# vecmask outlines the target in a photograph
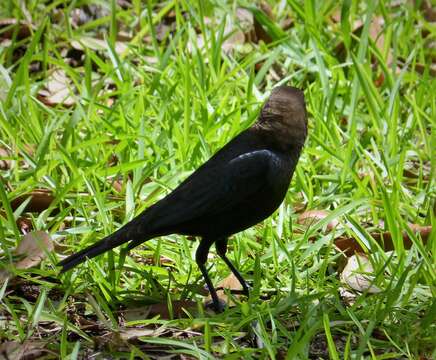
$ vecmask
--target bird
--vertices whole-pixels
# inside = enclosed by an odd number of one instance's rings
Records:
[[[229,236],[244,230],[260,222],[268,217],[280,206],[287,192],[295,169],[306,140],[308,127],[306,105],[303,91],[294,87],[283,85],[273,88],[269,97],[263,105],[256,121],[248,128],[240,133],[225,145],[166,196],[149,207],[115,232],[92,245],[60,261],[61,274],[85,261],[128,242],[126,250],[130,250],[150,239],[175,234],[201,238],[195,254],[195,260],[209,290],[214,308],[219,312],[224,311],[225,305],[221,303],[207,271],[206,264],[211,246],[215,244],[217,254],[226,264],[242,286],[242,293],[248,297],[249,287],[243,277],[226,255]]]

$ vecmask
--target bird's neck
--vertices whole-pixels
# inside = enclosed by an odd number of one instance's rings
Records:
[[[291,151],[300,153],[301,149],[304,144],[304,140],[302,143],[301,134],[296,134],[295,129],[292,129],[280,122],[275,121],[273,122],[263,121],[259,121],[253,125],[253,130],[259,134],[264,140],[267,144],[277,150],[285,153],[289,153]]]

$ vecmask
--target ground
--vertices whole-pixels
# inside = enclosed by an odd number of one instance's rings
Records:
[[[168,358],[389,359],[428,359],[436,357],[436,289],[435,180],[436,158],[435,12],[429,1],[276,1],[247,3],[240,1],[163,2],[117,1],[30,1],[0,3],[0,237],[1,253],[0,294],[0,355],[8,359],[33,358]],[[207,292],[195,261],[196,239],[173,235],[152,240],[128,254],[120,247],[60,276],[57,261],[109,234],[169,192],[229,140],[252,123],[273,87],[282,83],[304,90],[309,118],[309,135],[284,203],[270,219],[230,238],[229,255],[253,287],[249,300],[225,289],[230,308],[218,315],[204,307]],[[208,263],[213,282],[234,290],[235,283],[213,250]]]

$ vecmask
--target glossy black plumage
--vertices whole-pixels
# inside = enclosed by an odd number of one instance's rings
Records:
[[[174,233],[202,237],[196,255],[196,260],[210,290],[215,307],[219,309],[220,305],[214,289],[206,271],[205,264],[210,246],[215,242],[219,254],[237,277],[248,296],[248,288],[242,277],[226,257],[227,241],[228,236],[245,229],[261,221],[272,214],[278,207],[285,196],[307,134],[307,120],[303,93],[299,90],[291,87],[281,86],[274,89],[270,97],[262,109],[257,122],[234,138],[169,194],[112,234],[93,245],[59,262],[63,272],[90,258],[129,241],[128,248],[132,248],[151,238]]]

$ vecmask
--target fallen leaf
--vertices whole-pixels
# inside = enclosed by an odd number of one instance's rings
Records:
[[[329,212],[325,210],[308,210],[300,214],[300,215],[297,220],[297,224],[304,225],[308,227],[313,225],[319,222],[331,214]],[[332,230],[337,227],[339,223],[337,219],[332,219],[327,225],[327,230],[331,231]]]
[[[68,78],[63,70],[56,70],[48,77],[45,89],[42,89],[38,92],[37,96],[40,101],[49,106],[55,106],[60,104],[66,107],[69,107],[75,104],[76,100],[72,95],[72,81]]]
[[[160,42],[161,42],[167,39],[170,34],[176,30],[176,23],[174,23],[168,24],[164,22],[160,22],[156,27],[155,32],[156,30],[156,39]]]
[[[41,293],[41,285],[31,282],[32,281],[23,280],[23,278],[14,278],[7,284],[8,295],[12,296],[16,296],[24,299],[30,302],[36,302]]]
[[[380,74],[374,81],[374,85],[377,87],[381,87],[383,85],[385,78],[384,73],[380,73]]]
[[[388,7],[392,9],[400,7],[406,5],[406,2],[409,0],[391,0],[390,2],[386,4]]]
[[[244,33],[240,30],[234,30],[233,34],[228,37],[223,43],[222,45],[222,49],[225,53],[229,53],[230,52],[239,46],[244,44],[245,42],[245,37]],[[231,31],[230,29],[229,34]]]
[[[18,247],[14,250],[13,255],[19,259],[11,264],[15,269],[26,269],[37,266],[47,255],[47,252],[53,251],[53,243],[49,234],[43,231],[35,231],[24,235]],[[7,280],[13,277],[12,273],[6,269],[0,269],[0,284],[3,284]]]
[[[109,46],[106,40],[102,39],[85,36],[83,36],[78,39],[71,41],[71,46],[78,50],[85,51],[86,48],[96,51],[107,51]],[[120,55],[124,53],[128,48],[127,44],[125,42],[117,41],[115,43],[115,52]]]
[[[250,41],[253,37],[254,31],[254,18],[252,13],[246,9],[238,7],[235,12],[235,20],[234,22],[230,20],[226,22],[224,34],[227,38],[223,43],[222,47],[223,51],[227,53],[231,51],[239,46],[243,45],[246,41]]]
[[[25,151],[31,156],[33,156],[36,152],[36,145],[34,144],[24,144],[23,146]]]
[[[348,256],[352,255],[357,252],[361,252],[365,251],[358,242],[354,238],[348,237],[342,237],[335,240],[335,246],[343,252]],[[386,231],[384,232],[375,232],[370,234],[380,245],[384,251],[391,251],[395,249],[393,242],[391,233]],[[409,227],[414,233],[419,234],[424,244],[426,244],[431,233],[432,229],[432,225],[424,226],[413,224],[408,224]],[[413,243],[406,231],[402,232],[404,248],[406,249],[410,249]]]
[[[156,329],[140,328],[131,328],[127,327],[129,328],[124,328],[120,329],[120,336],[122,340],[127,341],[141,337],[147,336],[150,337],[158,337],[162,335],[167,331],[164,327],[160,327]]]
[[[263,12],[271,19],[274,19],[274,17],[271,5],[266,1],[261,1],[260,3],[260,7]]]
[[[0,39],[6,39],[11,40],[14,35],[16,31],[16,39],[19,40],[26,38],[30,36],[32,32],[32,25],[24,20],[19,20],[15,18],[5,18],[0,20]]]
[[[247,33],[248,33],[253,30],[254,20],[253,14],[248,10],[244,8],[238,7],[235,12],[236,20],[237,25],[242,32]]]
[[[341,10],[342,9],[338,8],[330,15],[331,20],[335,23],[340,23],[341,21]]]
[[[432,63],[430,63],[427,65],[426,65],[419,63],[414,63],[413,65],[409,65],[414,67],[410,69],[412,69],[421,75],[424,74],[428,66],[428,71],[431,76],[435,77],[436,75],[436,64]],[[406,59],[399,56],[398,61],[401,66],[405,66],[406,62]]]
[[[268,44],[272,42],[273,40],[269,33],[266,31],[258,19],[258,17],[254,17],[254,28],[256,36],[256,43],[260,41],[262,41],[266,44]]]
[[[230,275],[223,279],[216,287],[218,297],[221,301],[229,306],[233,306],[235,305],[229,297],[227,296],[226,291],[227,290],[239,292],[243,290],[242,286],[238,280],[232,272]],[[205,303],[208,304],[212,301],[210,294],[205,300]],[[237,298],[241,295],[235,295]]]
[[[294,25],[294,20],[292,18],[288,17],[287,17],[281,21],[280,24],[281,28],[286,31],[287,30],[291,29]]]
[[[385,38],[383,33],[384,23],[385,23],[383,17],[379,16],[377,16],[372,19],[369,29],[369,35],[375,43],[375,44],[379,51],[383,54],[384,50],[384,46]],[[387,62],[388,66],[390,66],[392,62],[392,55],[390,50],[387,54],[386,64]]]
[[[27,194],[21,195],[13,200],[11,203],[11,206],[14,211],[27,199],[30,197],[32,197],[25,209],[25,211],[30,212],[35,212],[39,213],[47,209],[51,204],[55,200],[51,190],[45,189],[37,189]]]
[[[339,294],[344,303],[348,306],[352,306],[354,304],[357,297],[356,293],[353,292],[346,288],[341,286],[341,287],[338,288]]]
[[[204,39],[202,35],[193,35],[193,36],[189,38],[187,45],[187,50],[191,53],[192,53],[198,49],[200,50],[204,48],[205,42],[204,44]]]
[[[123,188],[123,181],[122,177],[118,177],[115,179],[110,181],[112,186],[116,192],[121,193]]]
[[[416,161],[406,161],[404,164],[403,177],[411,179],[418,179],[422,174],[422,180],[425,181],[429,181],[431,177],[431,170],[432,172],[431,164],[428,162],[421,163]]]
[[[385,51],[385,42],[384,31],[383,33],[385,22],[383,16],[376,16],[371,19],[369,27],[369,36],[375,43],[375,45],[379,50],[382,55]],[[338,58],[342,61],[344,61],[346,56],[346,50],[345,43],[342,41],[336,45],[335,50],[334,50]],[[360,19],[353,22],[351,32],[358,37],[363,30],[364,24]],[[392,64],[393,58],[391,49],[390,48],[386,55],[386,63],[389,68]],[[336,11],[332,17],[335,22],[340,23],[340,13]],[[377,61],[375,57],[372,57],[372,62],[374,65]],[[381,86],[380,80],[385,80],[378,77],[378,86]],[[399,74],[400,70],[397,66],[396,72]],[[352,45],[356,42],[352,37]]]
[[[71,23],[74,28],[77,28],[91,21],[103,18],[110,15],[108,8],[104,6],[95,4],[85,4],[84,6],[78,7],[73,8],[70,13]]]
[[[130,322],[140,320],[148,319],[157,316],[161,319],[170,319],[171,317],[167,302],[161,303],[152,304],[146,307],[134,308],[123,310],[119,312],[121,318],[124,319],[124,322]],[[197,307],[197,303],[189,300],[173,300],[172,303],[172,312],[173,318],[181,318],[188,317],[183,309],[185,309],[190,312],[195,311]]]
[[[32,230],[32,224],[30,219],[25,217],[18,217],[16,221],[17,227],[22,231],[20,232],[24,234]],[[6,212],[2,209],[0,209],[0,217],[2,217],[6,218],[7,216]]]
[[[48,352],[45,348],[47,344],[41,341],[25,340],[23,343],[15,341],[6,341],[0,344],[0,354],[2,357],[2,359],[8,360],[8,359],[12,360],[37,359],[41,358],[44,354]]]
[[[26,269],[37,266],[47,255],[47,253],[53,251],[53,243],[50,235],[43,231],[35,231],[24,235],[20,243],[15,251],[15,255],[20,256],[20,255],[25,257],[19,261],[14,266],[19,269]]]
[[[364,252],[364,250],[360,245],[354,238],[348,237],[340,237],[334,241],[336,247],[341,251],[347,256],[352,256],[354,253],[359,252]]]
[[[187,317],[186,313],[182,310],[192,311],[195,310],[197,306],[196,302],[188,300],[176,300],[172,302],[172,313],[174,318],[182,318]],[[149,317],[153,317],[159,315],[161,319],[169,319],[171,318],[167,303],[161,303],[157,304],[153,304],[149,306]]]
[[[156,24],[155,29],[156,39],[160,42],[168,39],[172,35],[173,37],[177,30],[176,11],[172,9],[165,13],[158,24]],[[148,35],[145,40],[148,44],[152,42],[152,36]],[[164,9],[160,6],[158,1],[156,11],[161,11]],[[182,16],[186,18],[187,14],[182,11]],[[207,17],[203,17],[203,20],[206,24],[207,20]]]
[[[65,49],[61,54],[61,55],[64,59],[70,66],[75,68],[78,67],[83,66],[85,61],[85,51],[73,48],[72,48],[68,49]]]
[[[134,321],[141,320],[149,318],[150,311],[149,307],[144,306],[144,307],[133,308],[122,310],[119,311],[120,318],[123,319],[123,322],[126,323]]]
[[[17,226],[21,232],[21,233],[26,234],[32,231],[33,227],[32,222],[29,218],[23,217],[19,217],[16,221]]]
[[[374,293],[378,293],[382,290],[372,283],[374,278],[373,276],[374,270],[367,256],[363,254],[358,253],[358,254],[353,255],[348,259],[347,263],[340,276],[340,279],[342,283],[347,285],[353,289],[362,292]]]
[[[4,148],[5,147],[0,147],[0,170],[7,170],[11,168],[12,166],[11,154],[8,149]]]
[[[418,2],[421,4],[420,9],[423,13],[424,18],[428,21],[431,22],[436,22],[436,8],[432,5],[431,1],[427,0],[423,0]]]
[[[126,10],[131,8],[132,6],[131,0],[117,0],[118,7],[119,5],[122,9]]]
[[[428,58],[427,62],[429,62],[433,64],[436,63],[436,39],[427,39],[424,45],[425,50],[427,50],[426,54],[424,55],[427,60]]]

